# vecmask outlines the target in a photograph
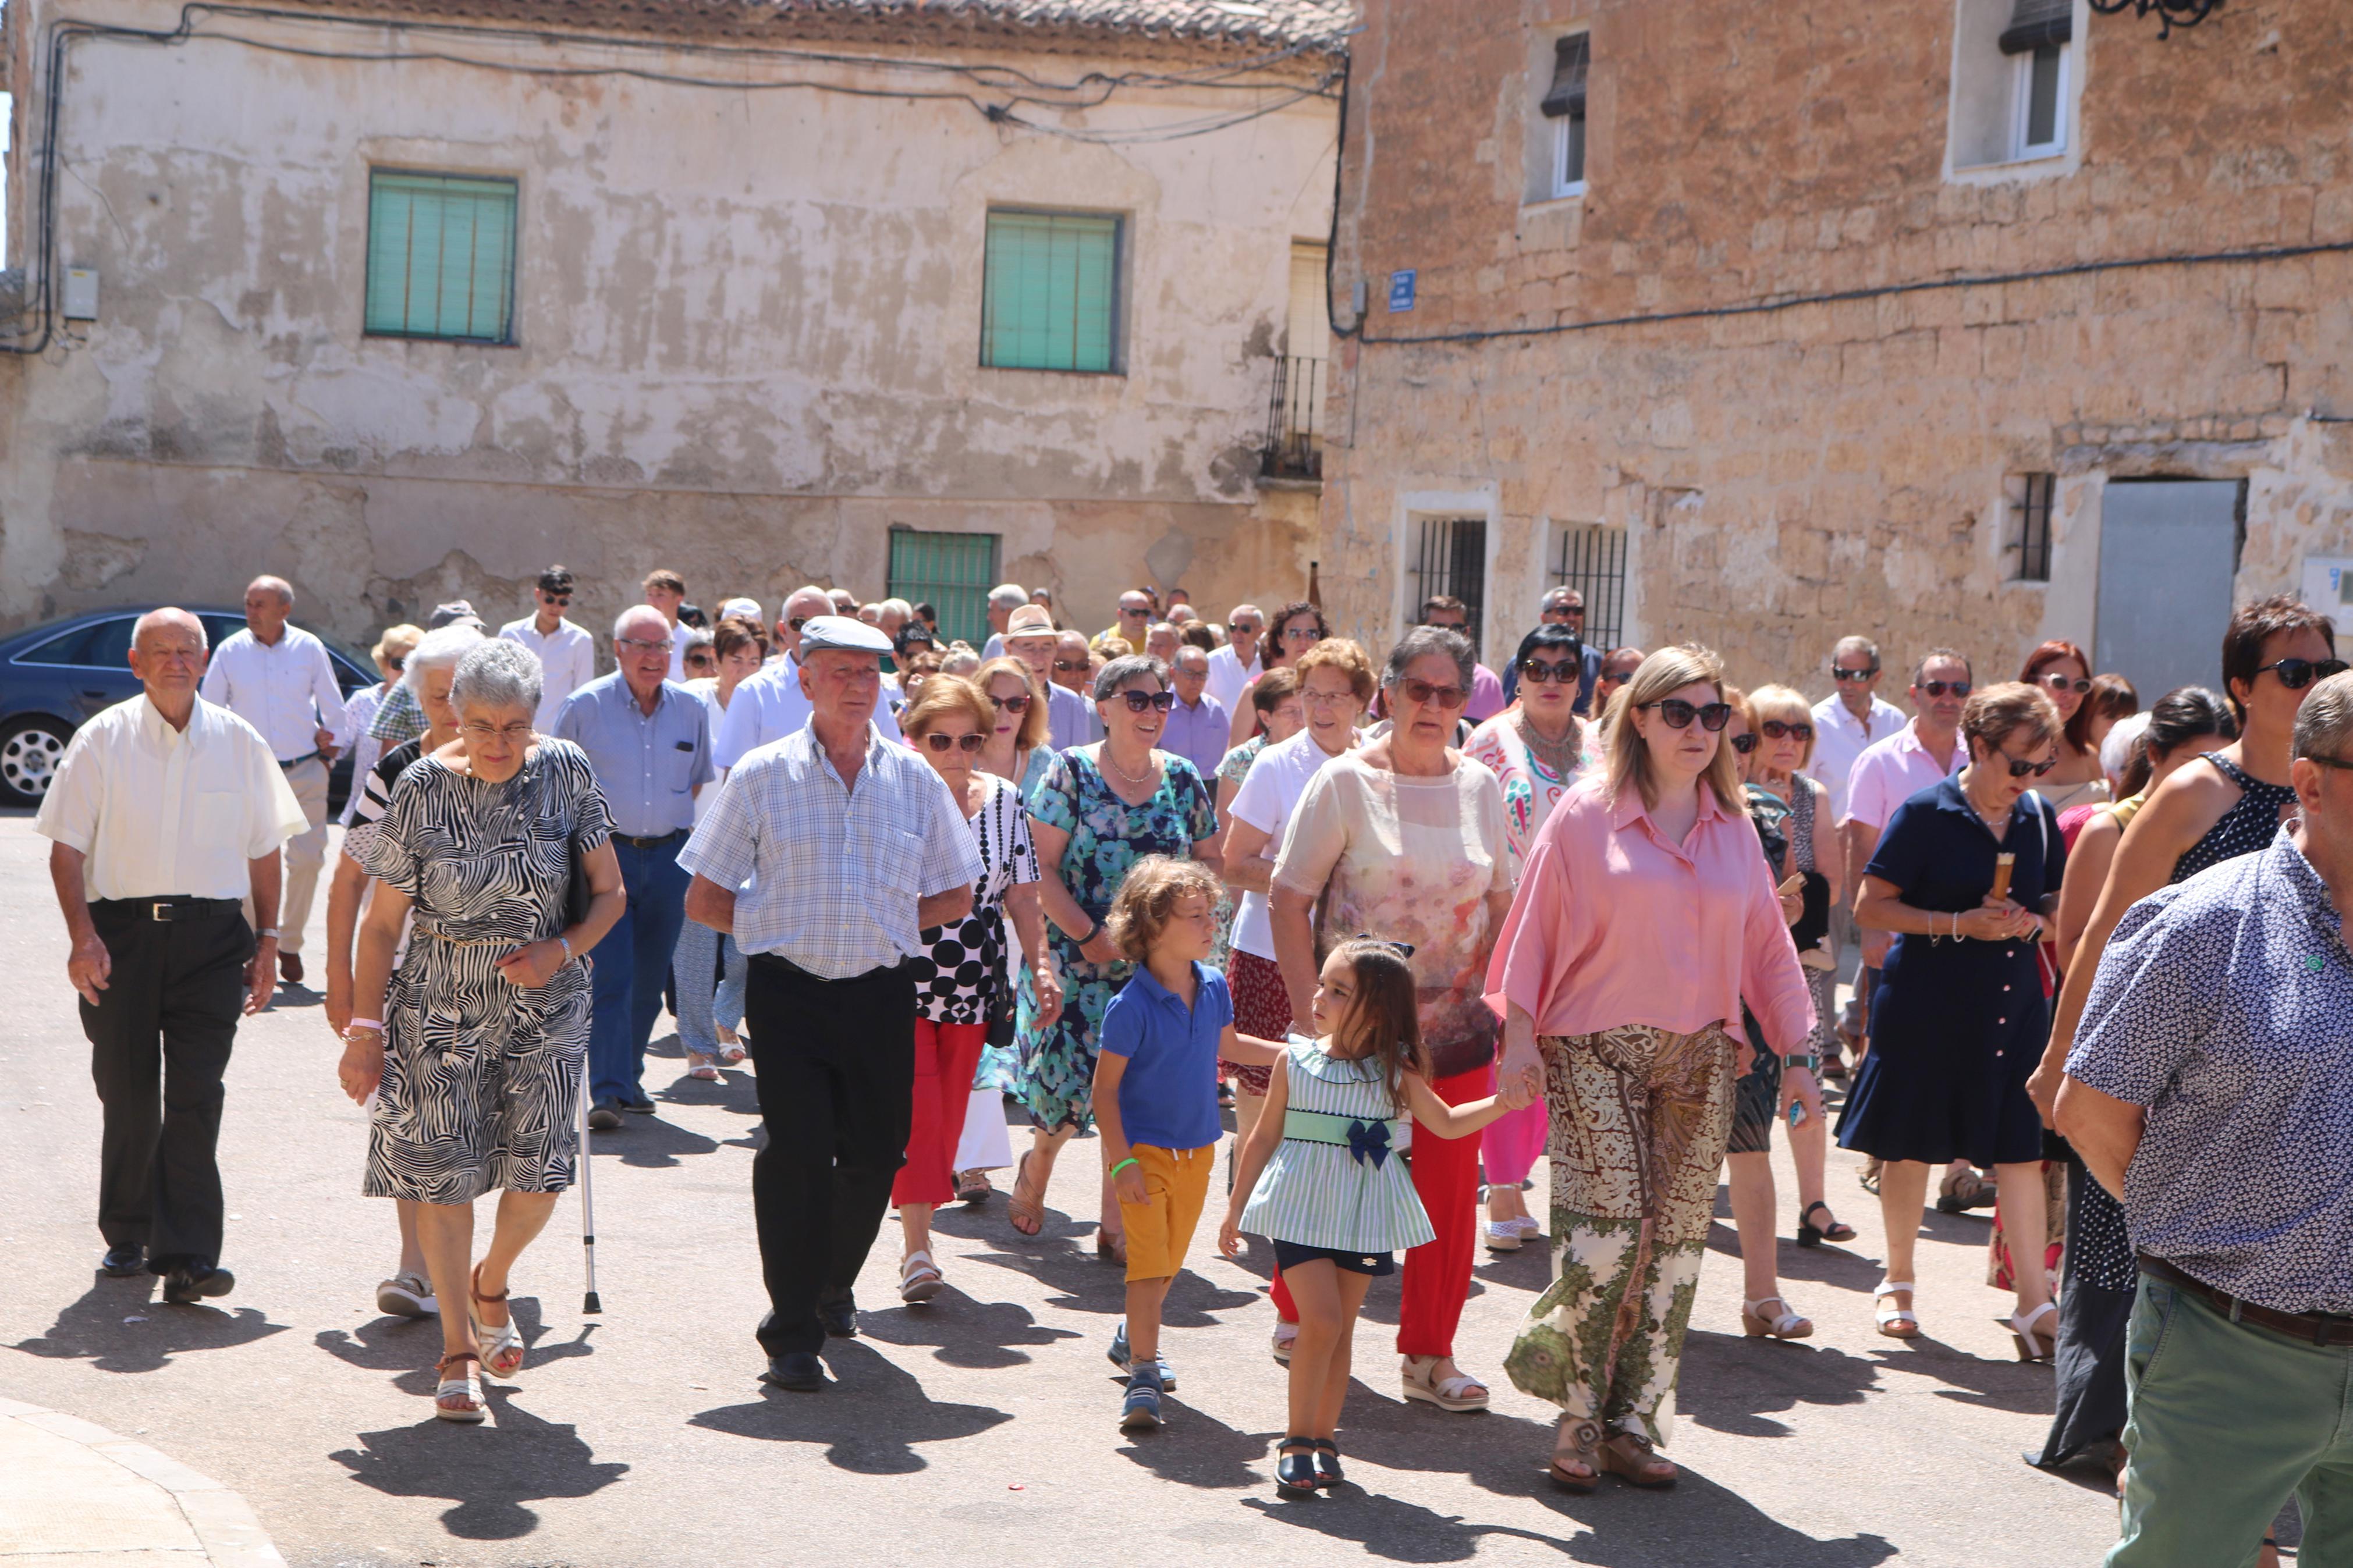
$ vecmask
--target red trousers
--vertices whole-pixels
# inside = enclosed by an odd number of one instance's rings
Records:
[[[954,1159],[961,1139],[977,1065],[987,1039],[986,1024],[942,1024],[918,1016],[914,1025],[914,1074],[910,1132],[903,1164],[894,1178],[891,1196],[893,1205],[915,1204],[945,1205],[955,1201]]]
[[[1436,1234],[1433,1241],[1406,1251],[1397,1347],[1400,1354],[1420,1357],[1450,1357],[1472,1274],[1480,1217],[1477,1204],[1481,1133],[1449,1140],[1429,1131],[1417,1121],[1412,1143],[1411,1167],[1414,1184]],[[1450,1105],[1484,1098],[1494,1091],[1493,1065],[1432,1082],[1434,1092]],[[1276,1273],[1271,1292],[1281,1321],[1297,1322],[1297,1310],[1281,1273]]]

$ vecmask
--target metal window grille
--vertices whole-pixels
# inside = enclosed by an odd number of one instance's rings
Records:
[[[2017,581],[2049,582],[2052,547],[2052,509],[2056,476],[2045,473],[2024,475],[2021,493],[2015,506],[2017,523],[2015,544],[2018,553]]]
[[[1606,651],[1623,645],[1627,538],[1624,528],[1604,524],[1590,524],[1562,529],[1551,585],[1573,588],[1581,595],[1586,608],[1584,639],[1589,644]]]
[[[1122,220],[1114,216],[995,211],[987,216],[981,364],[992,367],[1116,374],[1120,360],[1119,329]]]
[[[913,604],[929,602],[938,612],[940,631],[944,639],[961,638],[979,648],[987,639],[987,595],[997,580],[1000,536],[994,534],[928,531],[895,527],[891,531],[888,594]]]
[[[1323,450],[1322,425],[1325,362],[1318,357],[1284,356],[1275,359],[1267,431],[1262,452],[1262,472],[1272,478],[1320,478]]]
[[[1421,521],[1415,573],[1416,596],[1411,611],[1418,620],[1420,605],[1431,597],[1450,595],[1461,600],[1466,606],[1468,633],[1475,647],[1481,645],[1482,636],[1486,521],[1482,518],[1426,518]]]
[[[512,342],[512,308],[518,184],[512,179],[472,178],[372,170],[364,329],[367,335],[448,339],[501,344]]]

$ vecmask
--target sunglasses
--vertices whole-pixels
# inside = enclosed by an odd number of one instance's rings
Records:
[[[1759,742],[1759,737],[1755,732],[1745,732],[1729,738],[1729,742],[1736,752],[1744,756],[1754,752]]]
[[[1859,683],[1867,681],[1880,673],[1880,667],[1876,666],[1860,669],[1852,669],[1833,666],[1831,671],[1835,681],[1845,683]]]
[[[714,663],[713,656],[707,652],[694,652],[687,655],[684,660],[685,665],[691,668],[711,668]]]
[[[2092,687],[2089,679],[2070,678],[2056,672],[2049,672],[2035,678],[2037,682],[2047,687],[2054,693],[2063,693],[2071,690],[2079,696],[2087,693]]]
[[[1720,733],[1726,726],[1733,711],[1729,703],[1718,701],[1698,706],[1680,699],[1667,699],[1640,707],[1655,710],[1669,728],[1679,731],[1688,728],[1696,717],[1704,731]]]
[[[1603,673],[1599,678],[1599,683],[1609,686],[1622,686],[1631,679],[1631,670],[1614,673]]]
[[[1260,631],[1260,627],[1237,622],[1229,622],[1226,628],[1232,636],[1254,636]]]
[[[396,673],[405,671],[406,661],[406,656],[399,657],[388,657],[383,661],[388,668]]]
[[[1461,686],[1438,685],[1418,679],[1409,679],[1399,682],[1397,689],[1405,699],[1417,705],[1434,704],[1442,710],[1451,710],[1461,708],[1467,700],[1468,693]]]
[[[1948,693],[1955,696],[1965,698],[1969,695],[1973,684],[1968,680],[1952,681],[1931,680],[1919,683],[1915,689],[1931,698],[1941,697]]]
[[[1052,668],[1058,672],[1071,672],[1083,670],[1091,668],[1091,661],[1058,659],[1053,661]]]
[[[1008,698],[997,697],[992,694],[989,700],[996,708],[1018,714],[1026,711],[1032,699],[1027,694]]]
[[[539,596],[543,603],[559,607],[568,607],[573,598],[569,594],[560,595],[553,595],[542,591]]]
[[[1522,679],[1536,685],[1556,681],[1565,685],[1576,683],[1580,673],[1575,662],[1565,660],[1547,662],[1532,658],[1522,662],[1520,668]]]
[[[2294,658],[2281,659],[2271,665],[2259,667],[2256,675],[2267,669],[2275,673],[2283,685],[2291,689],[2301,689],[2316,679],[2327,679],[2345,671],[2348,667],[2346,661],[2333,658],[2313,661]]]
[[[2038,763],[2017,759],[2000,747],[1996,747],[1995,751],[2008,765],[2009,776],[2013,779],[2022,778],[2031,774],[2038,778],[2049,773],[2056,764],[2056,758]]]
[[[1762,722],[1760,729],[1766,737],[1777,740],[1794,737],[1801,742],[1811,740],[1814,732],[1810,723],[1768,720]]]
[[[953,748],[969,753],[978,752],[986,743],[987,738],[976,733],[953,736],[930,731],[922,737],[924,745],[934,754],[945,754]]]
[[[818,617],[810,616],[795,616],[789,618],[786,624],[791,631],[797,634],[800,633],[808,621]]]
[[[1173,693],[1166,690],[1150,693],[1136,691],[1127,691],[1117,694],[1125,703],[1130,712],[1139,714],[1152,709],[1166,712],[1172,708],[1176,700]]]

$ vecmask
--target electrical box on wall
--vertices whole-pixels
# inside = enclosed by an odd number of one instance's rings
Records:
[[[2337,624],[2337,647],[2341,657],[2353,644],[2353,557],[2306,557],[2303,564],[2301,592],[2303,602],[2331,618]]]
[[[99,274],[94,268],[72,268],[66,270],[62,298],[62,314],[68,321],[94,321],[98,318]]]

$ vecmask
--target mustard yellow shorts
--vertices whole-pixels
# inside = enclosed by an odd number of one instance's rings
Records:
[[[1216,1145],[1188,1150],[1176,1150],[1132,1144],[1130,1152],[1142,1168],[1147,1196],[1142,1205],[1121,1201],[1127,1251],[1126,1279],[1130,1281],[1171,1278],[1180,1270],[1205,1205],[1216,1163]]]

